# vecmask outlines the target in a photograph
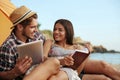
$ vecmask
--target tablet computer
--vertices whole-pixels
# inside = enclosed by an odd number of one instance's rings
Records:
[[[42,62],[43,60],[43,41],[42,40],[38,40],[36,41],[35,41],[23,44],[19,45],[17,45],[18,57],[22,58],[23,57],[27,56],[32,58],[33,61],[32,65],[38,64]]]

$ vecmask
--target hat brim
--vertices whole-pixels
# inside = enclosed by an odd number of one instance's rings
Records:
[[[15,26],[28,18],[37,13],[31,11],[30,13],[24,16],[23,16],[20,18],[14,23],[13,22],[13,27],[12,25],[10,29],[13,29],[14,27]]]

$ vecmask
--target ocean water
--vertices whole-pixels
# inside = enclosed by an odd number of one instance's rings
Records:
[[[111,64],[120,64],[120,53],[103,53],[105,54],[99,53],[93,53],[95,54],[90,54],[90,59],[98,60],[102,60],[107,62]]]

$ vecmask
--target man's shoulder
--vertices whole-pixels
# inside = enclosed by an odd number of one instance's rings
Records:
[[[15,46],[16,44],[14,39],[10,37],[8,37],[3,43],[1,46],[1,47],[5,47],[10,48],[11,46]]]
[[[40,32],[35,32],[35,35],[34,36],[36,40],[41,40],[39,39],[45,40],[45,36]]]

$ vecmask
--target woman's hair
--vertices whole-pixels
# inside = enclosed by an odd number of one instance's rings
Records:
[[[72,45],[73,43],[74,31],[72,23],[68,20],[66,19],[60,19],[56,21],[54,25],[54,27],[55,29],[55,25],[58,23],[60,23],[64,28],[66,32],[65,36],[66,38],[66,43]]]

